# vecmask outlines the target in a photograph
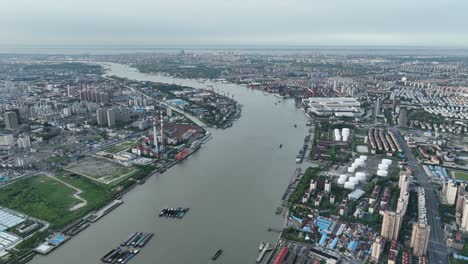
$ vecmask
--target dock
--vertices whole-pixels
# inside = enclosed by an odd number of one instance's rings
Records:
[[[114,209],[119,206],[124,202],[116,199],[109,204],[98,211],[90,215],[85,219],[90,222],[95,222],[102,217],[110,212]]]
[[[270,247],[270,243],[267,243],[262,250],[256,260],[256,263],[260,263],[264,257],[266,253],[266,252],[270,251],[274,249],[273,247]]]

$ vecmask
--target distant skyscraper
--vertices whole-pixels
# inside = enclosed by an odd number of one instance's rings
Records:
[[[72,97],[74,96],[74,92],[73,87],[72,88],[69,84],[67,87],[67,95],[68,97]]]
[[[153,122],[153,144],[155,148],[155,152],[158,154],[159,154],[159,150],[160,150],[158,142],[158,138],[156,124],[156,117],[154,117]]]
[[[99,126],[103,126],[108,124],[107,117],[107,110],[104,108],[99,108],[96,112],[97,118],[97,122]]]
[[[6,129],[15,130],[19,127],[19,124],[17,112],[9,111],[4,113],[4,117],[5,127]]]
[[[401,227],[403,215],[402,212],[398,212],[386,211],[384,213],[381,231],[381,236],[389,240],[397,240]]]
[[[376,102],[375,103],[375,108],[374,112],[375,118],[376,120],[378,115],[379,115],[380,107],[380,98],[377,98]]]
[[[407,112],[406,108],[401,108],[400,111],[398,121],[398,126],[401,127],[406,127],[407,123]]]
[[[430,226],[426,224],[422,223],[415,223],[413,224],[412,233],[410,247],[413,248],[413,255],[420,257],[425,255],[426,253],[429,240],[430,230]]]
[[[117,110],[113,108],[107,110],[107,116],[108,126],[111,127],[115,126],[116,122]]]
[[[18,138],[17,143],[19,148],[23,148],[26,149],[31,147],[31,143],[30,138],[28,135],[23,135]]]

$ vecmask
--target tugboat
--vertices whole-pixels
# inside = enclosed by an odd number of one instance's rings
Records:
[[[259,247],[259,251],[262,251],[263,247],[264,248],[266,244],[265,242],[261,242],[261,243]]]
[[[221,255],[223,251],[220,249],[212,256],[214,257],[210,258],[214,261],[215,260]]]
[[[279,148],[282,148],[283,144],[280,144]]]

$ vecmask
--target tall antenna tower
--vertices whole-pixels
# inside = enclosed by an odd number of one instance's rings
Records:
[[[156,116],[154,116],[153,119],[153,143],[155,148],[155,152],[158,154],[160,153],[159,149],[157,133],[156,122]]]

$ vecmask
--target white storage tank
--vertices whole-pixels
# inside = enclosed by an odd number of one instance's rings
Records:
[[[365,166],[365,162],[362,160],[357,160],[356,162],[358,167],[364,167]]]
[[[342,135],[348,135],[348,137],[350,133],[350,129],[348,128],[343,128],[342,131]]]
[[[362,155],[358,158],[365,161],[369,158],[367,156],[363,155]]]
[[[346,180],[347,179],[343,179],[342,178],[338,179],[338,184],[342,185],[345,184]]]
[[[388,172],[385,170],[378,170],[377,173],[378,176],[384,177],[388,176]]]
[[[354,184],[350,182],[346,182],[344,185],[344,188],[354,190],[355,186]]]
[[[379,164],[378,167],[379,170],[388,170],[388,165],[386,164]]]
[[[341,174],[339,178],[340,179],[344,179],[346,182],[346,179],[349,177],[345,174]]]
[[[348,141],[349,135],[349,129],[347,128],[343,128],[342,131],[342,135],[341,133],[343,140],[344,141]]]
[[[353,173],[355,172],[356,168],[351,166],[351,167],[348,168],[348,172]]]
[[[353,183],[355,185],[359,183],[359,180],[355,177],[350,177],[348,181],[351,183]]]
[[[380,163],[388,165],[389,167],[392,163],[392,160],[388,159],[382,159],[382,162]]]
[[[334,133],[335,141],[341,141],[341,137],[340,130],[338,129],[334,129]]]
[[[357,172],[355,175],[356,178],[361,182],[366,181],[366,174],[362,172]]]

